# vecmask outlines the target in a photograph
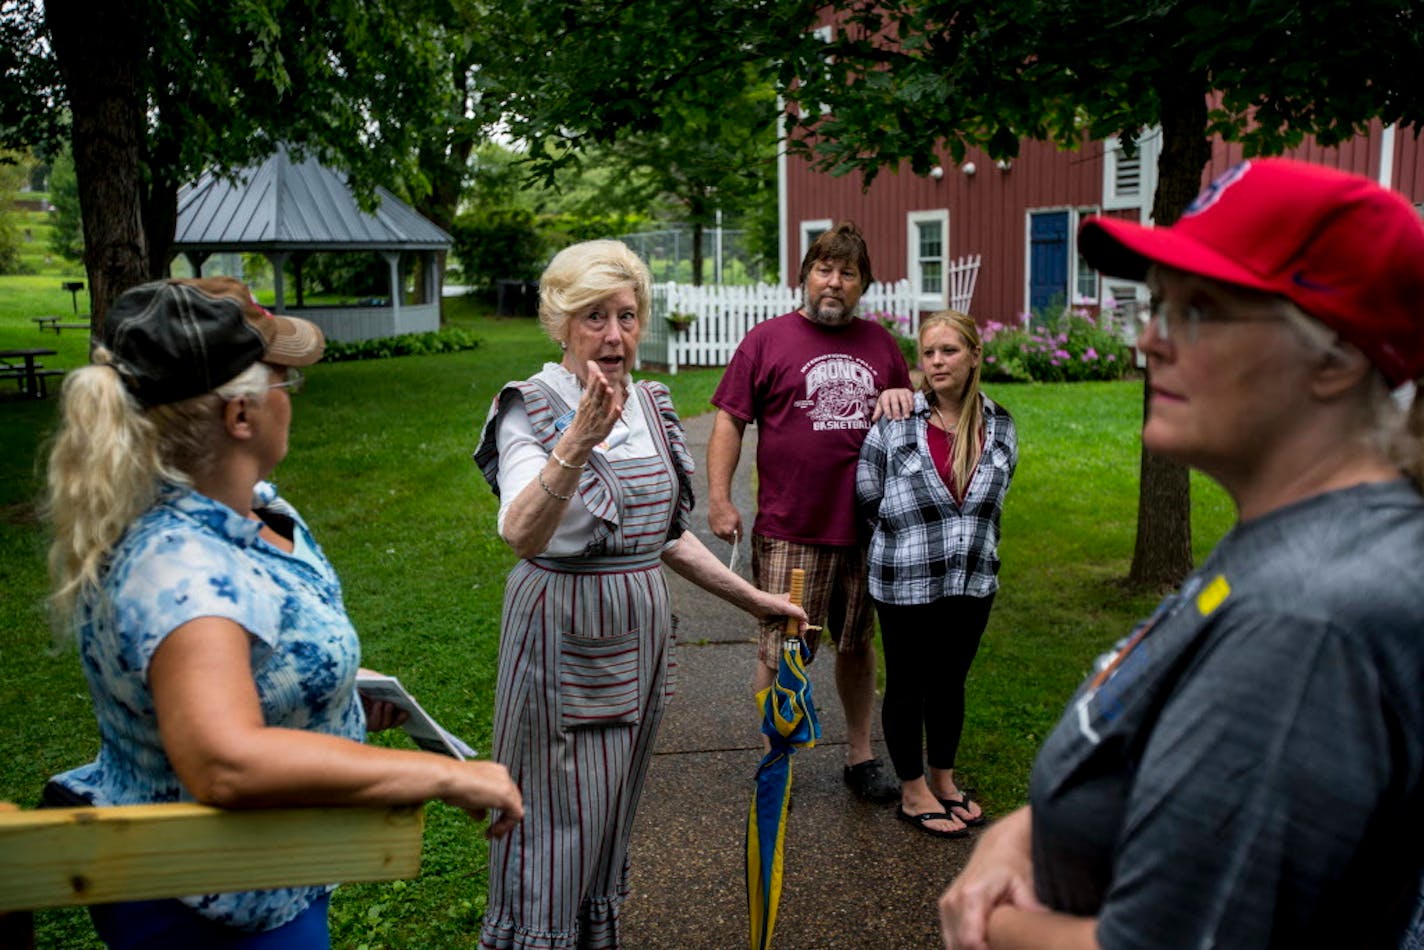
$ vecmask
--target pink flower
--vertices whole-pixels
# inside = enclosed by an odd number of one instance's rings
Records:
[[[1071,354],[1062,349],[1058,349],[1053,352],[1053,357],[1058,360],[1071,359]]]

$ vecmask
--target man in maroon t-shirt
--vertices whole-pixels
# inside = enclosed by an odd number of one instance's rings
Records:
[[[874,707],[876,658],[873,645],[873,613],[867,590],[863,543],[854,516],[854,474],[860,448],[871,423],[883,413],[902,419],[913,406],[907,365],[893,337],[877,323],[856,318],[856,305],[873,276],[864,240],[854,225],[845,222],[819,236],[808,250],[799,273],[805,301],[800,309],[755,326],[739,345],[711,401],[718,409],[708,449],[709,528],[729,543],[744,534],[741,515],[729,496],[747,422],[758,424],[758,509],[751,542],[754,580],[763,590],[786,590],[792,567],[806,570],[803,606],[812,623],[824,625],[837,645],[836,683],[847,721],[848,739],[845,781],[860,797],[874,801],[895,801],[900,791],[870,750],[870,725]],[[784,624],[762,623],[756,690],[770,686],[777,667]],[[807,634],[814,649],[818,634]]]

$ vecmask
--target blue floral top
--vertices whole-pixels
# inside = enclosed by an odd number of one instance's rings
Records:
[[[166,636],[187,621],[208,616],[231,619],[251,634],[251,664],[266,725],[328,733],[361,741],[365,734],[365,716],[353,685],[360,660],[358,639],[345,611],[338,579],[297,512],[278,498],[270,483],[257,485],[253,507],[292,520],[296,553],[289,554],[259,538],[260,524],[189,488],[165,485],[157,503],[132,524],[112,551],[98,590],[79,605],[78,644],[98,723],[101,745],[97,760],[56,777],[55,781],[100,805],[192,801],[164,754],[147,679],[149,662]],[[243,930],[268,930],[292,920],[328,889],[318,886],[188,897],[182,900],[206,917]]]

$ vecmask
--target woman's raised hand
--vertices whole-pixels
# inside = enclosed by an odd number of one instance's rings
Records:
[[[588,360],[584,392],[568,431],[578,441],[581,448],[590,451],[605,440],[622,413],[624,398],[621,379],[616,385],[608,380],[596,362]]]

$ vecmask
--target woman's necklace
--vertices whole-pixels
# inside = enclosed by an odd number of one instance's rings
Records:
[[[941,428],[945,433],[947,437],[952,435],[955,431],[955,426],[946,424],[937,406],[933,405],[931,409],[939,423]]]
[[[947,457],[943,474],[948,484],[953,485],[952,473],[953,469],[953,443],[955,432],[955,427],[946,423],[937,405],[931,405],[931,409],[943,432],[947,453]]]

